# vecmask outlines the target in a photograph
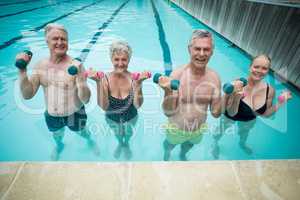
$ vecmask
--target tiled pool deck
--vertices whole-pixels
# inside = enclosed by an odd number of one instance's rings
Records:
[[[96,200],[122,200],[171,200],[175,199],[186,200],[194,199],[199,200],[219,200],[223,199],[238,200],[258,200],[262,199],[275,200],[300,200],[300,160],[254,160],[252,161],[212,161],[190,162],[124,162],[120,163],[98,162],[9,162],[0,164],[0,199],[15,200],[41,200],[45,199],[54,200],[60,199],[69,200],[81,199]]]

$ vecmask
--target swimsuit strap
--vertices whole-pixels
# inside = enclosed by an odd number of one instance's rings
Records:
[[[108,75],[106,73],[104,76],[107,81],[108,85],[108,92],[109,96],[111,96],[110,87],[109,80],[108,76],[109,74],[108,72]]]
[[[259,114],[262,114],[260,115],[264,114],[267,109],[267,103],[269,91],[269,85],[267,84],[266,96],[264,105],[260,108],[255,111],[256,112]]]
[[[266,102],[267,102],[269,93],[269,84],[267,84],[266,98]]]
[[[131,89],[129,93],[132,93],[133,96],[133,79],[131,79]]]

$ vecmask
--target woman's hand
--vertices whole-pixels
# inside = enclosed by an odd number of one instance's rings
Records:
[[[91,79],[97,82],[100,82],[104,76],[104,73],[100,71],[96,71],[91,68],[83,73],[86,75],[84,76]]]
[[[280,104],[282,104],[286,102],[293,97],[292,96],[292,95],[290,91],[286,90],[284,91],[278,96],[278,100]]]

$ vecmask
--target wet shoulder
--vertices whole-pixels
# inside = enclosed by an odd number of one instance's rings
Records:
[[[207,78],[208,78],[212,80],[220,82],[220,77],[218,73],[212,69],[211,68],[207,68],[207,76],[206,74]]]
[[[176,68],[176,69],[172,71],[172,74],[171,72],[170,77],[172,77],[174,79],[180,80],[180,79],[182,75],[186,69],[186,65],[183,65]]]
[[[41,70],[46,69],[49,64],[49,59],[47,58],[43,58],[37,62],[34,67],[34,69],[39,70]]]
[[[49,62],[47,58],[44,58],[40,60],[34,65],[33,69],[33,73],[31,74],[40,75],[38,76],[45,75],[47,71],[46,70]]]

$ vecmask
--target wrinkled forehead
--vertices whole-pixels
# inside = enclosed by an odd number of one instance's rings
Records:
[[[58,36],[61,37],[68,38],[68,35],[64,30],[56,28],[53,28],[47,32],[46,37],[47,38]]]

